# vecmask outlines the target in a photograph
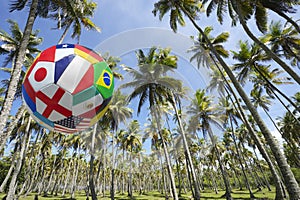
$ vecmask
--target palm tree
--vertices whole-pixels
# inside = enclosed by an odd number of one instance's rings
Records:
[[[285,58],[289,60],[291,60],[291,65],[294,66],[300,66],[300,58],[299,54],[300,50],[299,44],[300,40],[298,36],[300,33],[294,30],[292,26],[287,27],[282,25],[280,21],[275,22],[273,20],[269,26],[269,30],[268,31],[262,39],[266,43],[270,44],[270,49],[278,55]]]
[[[285,198],[284,189],[283,189],[281,184],[281,180],[275,168],[273,163],[270,158],[265,148],[257,134],[253,127],[248,120],[245,114],[245,112],[239,102],[239,100],[230,85],[224,74],[219,70],[221,69],[215,70],[217,69],[213,68],[213,74],[212,83],[210,84],[211,88],[211,89],[216,88],[217,88],[221,95],[225,92],[222,92],[225,90],[227,95],[230,99],[235,110],[243,122],[242,126],[247,130],[244,131],[246,131],[245,135],[251,134],[250,135],[251,137],[257,146],[264,159],[265,159],[274,178],[275,182],[276,190],[276,194],[275,199],[278,200]]]
[[[25,134],[24,135],[21,140],[22,140],[20,146],[21,144],[21,148],[18,160],[15,167],[12,177],[10,181],[8,194],[7,195],[7,199],[14,199],[15,197],[15,192],[17,188],[17,178],[21,171],[25,157],[25,154],[27,149],[27,145],[26,145],[28,141],[26,140],[30,140],[31,135],[30,128],[30,124],[32,119],[30,115],[27,119],[26,127],[21,127],[19,128],[23,128],[23,130],[19,130],[21,131]],[[25,131],[24,129],[25,128]]]
[[[192,124],[197,124],[197,120],[202,126],[202,131],[204,135],[208,134],[212,143],[214,140],[214,134],[211,127],[211,123],[222,129],[221,125],[219,123],[224,117],[218,110],[218,108],[212,105],[212,101],[210,97],[206,96],[204,90],[197,90],[195,96],[195,98],[193,99],[188,111],[187,112],[192,115],[191,118],[194,123]],[[221,160],[221,157],[219,149],[217,148],[217,144],[213,144],[214,150],[216,154],[217,160],[218,160],[224,183],[226,188],[226,192],[224,196],[226,196],[226,199],[232,199],[231,194],[231,190],[228,176],[224,166]]]
[[[21,40],[23,36],[23,33],[20,28],[17,22],[10,19],[6,20],[9,24],[9,28],[11,33],[11,35],[8,33],[2,30],[0,32],[0,40],[3,44],[0,47],[0,54],[2,55],[6,55],[6,57],[2,65],[2,67],[6,67],[10,63],[14,64],[14,61],[16,57],[20,43]],[[32,32],[29,38],[28,46],[27,47],[25,53],[25,57],[24,62],[26,66],[30,65],[34,59],[33,54],[37,54],[41,51],[35,47],[40,44],[41,44],[43,39],[37,36],[39,31],[37,30],[33,32]],[[11,70],[12,72],[13,70],[13,66]]]
[[[11,37],[6,31],[0,31],[0,39],[3,43],[0,48],[0,54],[7,55],[2,66],[1,70],[8,72],[12,75],[14,71],[15,61],[17,55],[19,50],[20,42],[23,36],[23,34],[19,27],[18,23],[12,20],[7,20],[10,25]],[[38,45],[42,42],[42,38],[37,37],[38,31],[36,31],[31,33],[29,39],[28,44],[25,51],[25,56],[24,65],[28,67],[32,62],[34,58],[33,54],[40,52],[36,47]],[[4,85],[4,90],[0,93],[5,95],[4,102],[7,100],[5,100],[8,96],[9,86],[13,80],[11,76],[8,80],[2,80],[2,84]],[[25,74],[22,70],[20,80],[18,80],[17,85],[16,91],[13,100],[21,97],[21,90],[22,78]],[[0,144],[2,149],[6,141],[9,136],[9,132],[2,132],[4,137],[2,139],[0,131]],[[5,68],[10,63],[12,63],[12,68]],[[23,113],[24,109],[23,107],[19,112]],[[4,107],[2,107],[1,112],[3,112]],[[14,121],[11,122],[14,123]]]
[[[132,113],[133,111],[132,109],[127,107],[129,102],[127,101],[126,100],[126,96],[122,94],[120,90],[118,90],[114,92],[114,93],[110,104],[108,110],[104,116],[104,120],[102,121],[107,121],[108,125],[109,123],[111,127],[111,129],[114,132],[112,136],[112,159],[111,178],[112,178],[111,185],[111,199],[114,199],[114,181],[115,161],[115,157],[114,152],[115,152],[114,148],[115,144],[115,139],[116,135],[115,134],[119,127],[120,123],[125,123],[127,119],[132,117]]]
[[[282,117],[280,117],[278,118],[279,122],[277,123],[279,127],[279,129],[282,134],[282,136],[285,140],[293,153],[294,154],[296,163],[299,163],[300,166],[300,155],[299,157],[300,146],[298,141],[300,140],[299,133],[298,131],[300,127],[300,125],[295,117],[293,116],[288,112]]]
[[[211,90],[217,88],[221,96],[228,96],[240,117],[247,127],[251,136],[257,145],[260,151],[264,158],[267,162],[275,180],[276,190],[276,199],[284,199],[284,192],[281,186],[281,182],[272,162],[264,147],[261,142],[256,133],[248,121],[244,110],[240,104],[240,101],[229,83],[230,81],[227,77],[225,71],[221,69],[217,61],[214,60],[216,59],[213,55],[209,55],[209,49],[208,45],[204,43],[204,41],[201,35],[199,35],[197,40],[193,42],[198,46],[198,50],[200,53],[204,50],[210,57],[213,62],[210,67],[212,70],[211,74],[212,78],[209,85],[208,85],[207,89]],[[218,43],[217,53],[220,50],[220,54],[226,57],[226,55],[222,52],[227,51],[222,47],[221,43]],[[214,38],[212,36],[208,36],[210,40],[214,41]],[[193,52],[197,53],[197,49]]]
[[[236,79],[234,75],[231,70],[222,58],[217,52],[204,32],[201,28],[196,22],[197,13],[200,9],[198,2],[190,1],[189,0],[187,4],[183,4],[183,1],[178,1],[170,2],[166,0],[162,0],[154,4],[154,9],[153,13],[156,15],[159,11],[161,19],[170,9],[177,10],[179,13],[183,12],[188,18],[192,22],[193,26],[197,29],[204,39],[212,53],[216,58],[227,74],[235,88],[245,103],[267,141],[270,146],[271,150],[275,157],[285,181],[291,199],[300,199],[300,189],[298,184],[285,158],[273,136],[259,115],[257,111],[250,101],[246,93]],[[172,23],[177,23],[177,18],[171,18]],[[295,80],[298,77],[293,76]],[[300,82],[300,76],[299,78],[299,84]],[[176,27],[173,26],[172,29]],[[176,29],[173,30],[176,31]]]
[[[178,110],[177,105],[180,101],[178,95],[182,95],[178,93],[180,93],[180,91],[176,91],[176,101],[175,98],[175,92],[172,92],[171,94],[171,98],[170,102],[171,102],[173,108],[174,108],[176,120],[178,124],[179,128],[179,132],[181,136],[186,157],[187,160],[191,170],[191,173],[192,179],[191,179],[193,187],[194,187],[194,195],[193,195],[195,199],[200,199],[200,191],[198,183],[194,166],[191,154],[189,148],[184,127],[183,128],[182,115],[181,110]]]
[[[258,88],[253,88],[255,89],[252,89],[250,94],[252,98],[251,100],[254,106],[257,108],[259,107],[263,109],[263,110],[272,122],[276,129],[279,130],[275,122],[272,118],[268,112],[269,110],[269,106],[271,105],[271,101],[269,96],[265,95],[263,95],[263,92],[261,88],[257,89]]]
[[[252,33],[247,25],[247,20],[251,18],[251,14],[255,16],[256,23],[260,31],[264,33],[267,29],[267,14],[265,8],[262,6],[261,1],[257,1],[254,3],[250,1],[245,1],[241,2],[234,0],[224,1],[226,0],[222,0],[218,1],[211,1],[207,10],[208,16],[212,10],[216,7],[218,8],[217,16],[220,22],[222,22],[224,12],[227,12],[224,8],[228,7],[229,13],[234,25],[235,25],[238,20],[249,37],[266,52],[267,55],[281,66],[299,85],[300,83],[300,76],[297,75],[296,72],[281,59],[272,51],[260,40]],[[203,0],[204,4],[209,1]],[[215,5],[218,4],[218,6]]]
[[[200,34],[197,35],[199,36],[195,39],[196,38],[192,37],[194,44],[188,51],[189,52],[193,52],[194,54],[195,55],[191,56],[190,61],[196,60],[198,65],[198,68],[202,67],[206,67],[209,68],[215,64],[210,60],[214,58],[211,57],[210,51],[205,41],[204,37]],[[210,35],[211,31],[213,31],[213,26],[209,26],[204,28],[204,34],[207,36],[211,43],[215,48],[219,55],[220,55],[225,58],[229,57],[229,53],[224,47],[222,44],[228,40],[229,36],[229,32],[223,32],[215,37],[214,37]]]
[[[225,122],[225,127],[226,127],[230,130],[224,133],[225,134],[227,133],[232,138],[236,151],[238,160],[242,170],[244,177],[247,189],[249,190],[250,198],[255,198],[250,186],[247,176],[245,172],[245,168],[243,164],[242,163],[242,157],[241,153],[242,153],[238,145],[237,144],[237,139],[234,127],[234,125],[237,126],[237,121],[236,117],[237,113],[236,114],[234,107],[229,103],[229,99],[228,97],[226,98],[221,98],[219,99],[219,103],[220,107],[226,108],[224,110],[225,113],[224,113],[227,118]]]
[[[129,183],[128,196],[131,198],[129,199],[133,199],[132,188],[132,157],[133,153],[137,153],[141,151],[142,147],[142,145],[139,134],[140,130],[139,123],[137,120],[133,120],[129,125],[128,130],[123,136],[123,144],[125,148],[129,153],[130,151],[129,157],[130,155],[130,164],[129,179]]]
[[[4,134],[2,130],[5,130],[5,126],[7,121],[8,116],[10,112],[20,77],[22,70],[23,63],[26,53],[26,51],[29,41],[32,30],[33,25],[36,18],[37,9],[38,5],[38,0],[32,0],[30,6],[30,8],[28,16],[23,35],[22,39],[20,41],[19,45],[18,52],[15,57],[14,66],[14,70],[12,74],[10,79],[11,79],[6,97],[4,101],[0,116],[0,144],[2,144],[7,137],[8,133]],[[23,4],[26,4],[26,0],[25,3]]]
[[[254,44],[250,45],[246,42],[239,41],[240,48],[239,52],[232,51],[234,59],[240,61],[234,65],[232,70],[239,71],[238,75],[238,79],[243,85],[247,79],[254,83],[254,87],[264,87],[266,91],[270,97],[274,98],[274,95],[281,103],[281,104],[287,108],[279,97],[278,94],[285,98],[290,104],[297,108],[293,101],[288,97],[280,90],[275,85],[292,84],[289,78],[285,77],[279,77],[284,71],[280,70],[277,68],[271,70],[270,67],[265,65],[261,63],[269,59],[262,53],[260,47]]]
[[[140,97],[138,105],[138,109],[137,113],[139,114],[144,103],[148,100],[149,102],[151,113],[152,118],[157,122],[157,126],[160,137],[163,140],[160,123],[161,117],[161,113],[159,105],[171,95],[171,91],[179,90],[181,87],[181,82],[175,79],[168,76],[162,76],[172,69],[177,67],[177,57],[169,54],[171,50],[169,49],[158,49],[158,53],[156,47],[152,47],[149,51],[147,57],[141,49],[137,53],[139,71],[129,67],[124,67],[124,69],[132,75],[134,79],[132,82],[126,83],[121,86],[124,87],[133,87],[134,91],[129,95],[128,99],[131,100],[138,96]],[[163,141],[162,144],[165,158],[167,162],[167,167],[172,189],[173,198],[178,200],[176,189],[175,182],[167,149],[165,142]]]
[[[67,0],[65,1],[57,1],[56,4],[57,12],[50,14],[50,17],[56,19],[54,20],[58,20],[57,27],[55,28],[59,29],[64,28],[64,31],[61,36],[58,42],[58,44],[62,43],[68,32],[71,26],[73,26],[73,30],[71,36],[72,38],[76,38],[78,43],[79,43],[81,32],[82,34],[82,29],[83,27],[87,29],[88,30],[95,30],[99,32],[100,32],[101,29],[96,25],[94,23],[91,19],[92,18],[97,7],[97,3],[92,1],[84,0],[78,1],[80,0],[70,1],[72,0]]]
[[[260,0],[261,5],[266,8],[271,10],[276,13],[280,16],[282,17],[296,29],[299,34],[300,32],[300,26],[285,13],[295,13],[297,9],[293,8],[293,5],[299,5],[299,1],[297,0],[286,0],[278,2],[277,1],[267,0]]]

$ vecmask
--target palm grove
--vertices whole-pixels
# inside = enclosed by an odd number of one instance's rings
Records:
[[[93,200],[105,195],[114,200],[116,193],[127,193],[131,199],[136,191],[142,194],[156,190],[162,193],[167,198],[178,199],[182,194],[190,192],[194,199],[201,199],[201,193],[208,188],[217,193],[222,192],[224,198],[232,200],[232,190],[246,188],[251,199],[255,197],[254,190],[264,188],[271,190],[275,187],[276,193],[275,199],[281,200],[286,198],[296,200],[300,198],[299,178],[300,160],[300,116],[299,70],[300,64],[300,29],[296,19],[291,18],[289,14],[295,13],[300,1],[236,1],[160,0],[154,4],[153,14],[161,20],[168,15],[171,29],[176,32],[179,25],[183,27],[188,20],[199,34],[192,37],[194,44],[189,50],[193,55],[190,61],[196,61],[199,67],[207,67],[210,72],[210,83],[206,88],[197,90],[191,99],[187,97],[188,91],[181,82],[169,75],[178,68],[178,58],[172,54],[171,49],[153,47],[149,49],[136,51],[137,66],[121,65],[123,70],[132,76],[131,81],[125,83],[116,91],[106,114],[95,126],[85,132],[71,135],[65,135],[48,131],[34,122],[22,105],[14,116],[10,115],[13,102],[20,99],[21,82],[27,68],[32,62],[43,40],[33,28],[34,23],[39,17],[57,21],[57,28],[64,30],[57,43],[62,43],[68,32],[78,43],[83,29],[100,31],[99,27],[91,20],[98,5],[94,2],[85,0],[61,1],[18,0],[10,2],[10,12],[17,12],[29,6],[27,21],[23,32],[16,21],[8,20],[10,32],[0,31],[2,64],[1,73],[9,73],[11,77],[1,83],[1,115],[0,123],[1,181],[0,192],[5,192],[8,200],[35,192],[39,195],[70,195],[74,199],[77,191],[84,190]],[[202,27],[200,22],[214,13],[217,20],[214,26],[222,23],[224,18],[232,20],[232,26],[237,26],[249,36],[249,40],[242,40],[237,43],[238,49],[226,49],[224,45],[230,36],[228,32],[213,34],[213,27]],[[283,138],[283,152],[258,111],[262,111]],[[122,75],[116,71],[121,61],[117,58],[107,55],[106,60],[117,78],[122,82]],[[285,110],[283,116],[271,116],[270,107],[275,101]],[[142,113],[148,113],[148,121],[145,125],[131,118]],[[289,96],[280,89],[283,84],[295,89],[295,94]],[[145,154],[143,148],[144,141],[151,141],[151,154]],[[250,21],[255,23],[260,34],[254,34],[248,25]],[[278,16],[278,21],[268,21],[267,17],[270,12]],[[219,93],[217,98],[208,94],[213,90]],[[130,89],[130,93],[125,95],[122,89]],[[130,102],[136,107],[137,111],[128,106]],[[5,150],[10,150],[9,154],[4,154]]]

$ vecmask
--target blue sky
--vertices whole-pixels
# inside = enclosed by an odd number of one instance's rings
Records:
[[[156,1],[152,0],[148,0],[144,1],[140,0],[112,0],[97,0],[98,8],[95,14],[93,21],[102,29],[101,33],[83,30],[79,44],[89,47],[93,49],[98,48],[106,41],[121,34],[125,31],[130,31],[136,29],[150,28],[151,27],[170,30],[168,19],[168,13],[162,21],[159,21],[158,17],[154,17],[152,13],[153,5]],[[209,18],[209,19],[202,15],[200,19],[204,19],[199,24],[203,27],[211,25],[215,25],[215,28],[212,34],[216,35],[223,31],[230,31],[230,37],[226,46],[231,49],[236,49],[238,40],[247,38],[239,28],[231,28],[231,20],[225,20],[223,25],[219,25],[213,17]],[[55,26],[55,22],[53,21],[38,18],[34,26],[34,30],[39,28],[40,32],[39,36],[44,38],[43,44],[38,48],[45,49],[56,44],[64,30],[52,30]],[[4,30],[8,32],[8,24],[6,23],[6,19],[12,19],[18,22],[22,30],[23,29],[27,16],[28,8],[20,12],[16,11],[12,13],[8,13],[8,1],[0,1],[1,10],[0,29]],[[195,78],[187,78],[187,71],[179,71],[177,72],[186,80],[191,82],[189,84],[197,89],[198,87],[203,88],[203,79],[199,85],[194,81],[197,77],[201,79],[201,75],[195,73],[191,69],[190,76]],[[179,33],[187,37],[192,35],[196,36],[196,31],[188,21],[187,22],[186,26],[177,28]],[[272,116],[277,116],[281,114],[283,109],[277,105],[273,105],[270,112]],[[290,97],[295,92],[295,88],[299,91],[299,87],[295,85],[282,88]],[[133,55],[134,48],[133,51],[123,55],[124,59],[121,63],[126,60],[130,63],[124,63],[130,65],[133,58],[127,55]],[[76,40],[72,40],[68,35],[64,42],[69,43],[76,43]],[[132,38],[133,41],[123,41],[122,46],[134,42],[135,35],[133,33]],[[186,60],[181,60],[182,65],[189,65]],[[6,76],[1,72],[0,77],[1,79]],[[145,40],[150,37],[152,35],[145,35]],[[264,115],[262,115],[268,124],[269,123]],[[252,24],[252,30],[257,30]],[[270,124],[270,130],[275,130]],[[178,41],[174,40],[174,45],[178,43]],[[2,62],[3,57],[0,57],[0,62]],[[274,14],[269,16],[273,18]],[[121,55],[113,55],[117,57]]]

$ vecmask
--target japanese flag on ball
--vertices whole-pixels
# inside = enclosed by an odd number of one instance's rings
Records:
[[[61,44],[49,48],[40,53],[26,73],[22,87],[22,93],[24,102],[29,112],[39,124],[53,131],[68,133],[72,133],[84,130],[96,123],[103,115],[107,109],[113,93],[114,85],[114,79],[111,70],[101,56],[95,52],[83,46],[70,44]]]

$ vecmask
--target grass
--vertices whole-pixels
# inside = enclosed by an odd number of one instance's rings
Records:
[[[137,200],[163,200],[165,199],[164,195],[163,195],[158,192],[150,192],[149,193],[142,195],[138,195],[140,194],[136,193],[133,194],[134,198],[132,199]],[[272,191],[270,192],[266,189],[262,189],[262,191],[253,190],[253,192],[256,198],[256,200],[271,200],[275,199],[275,188],[272,188]],[[222,191],[219,191],[219,193],[215,195],[214,191],[206,190],[201,192],[201,199],[206,200],[225,200],[225,198],[221,198],[221,196],[226,192]],[[250,200],[249,194],[247,190],[233,190],[232,192],[232,196],[234,199],[243,200]],[[59,196],[51,196],[45,197],[39,196],[38,200],[70,200],[70,196],[63,197]],[[130,199],[126,194],[122,195],[120,194],[116,194],[115,197],[116,200],[126,200]],[[76,194],[76,200],[86,200],[86,198],[85,193],[81,192]],[[20,197],[19,200],[33,200],[35,195],[34,192],[26,197]],[[181,200],[187,200],[191,199],[191,193],[187,193],[189,194],[182,194],[182,197],[178,198]],[[110,200],[109,196],[105,197],[98,196],[98,200]],[[4,194],[0,194],[0,199],[1,199],[5,196]],[[107,195],[109,194],[108,192]]]

